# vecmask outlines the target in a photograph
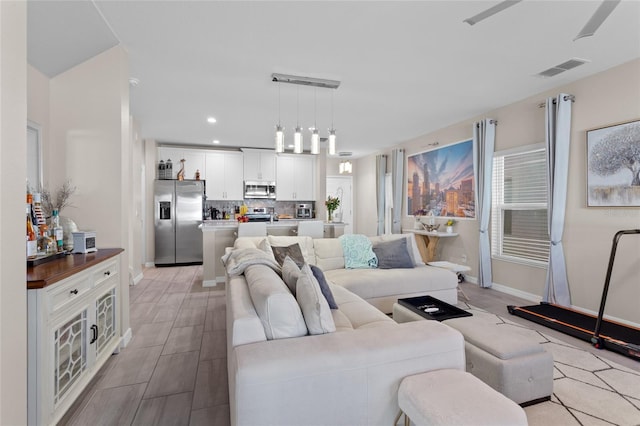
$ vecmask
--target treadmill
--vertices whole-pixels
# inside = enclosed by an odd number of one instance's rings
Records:
[[[598,316],[595,316],[562,306],[544,302],[537,305],[519,307],[508,305],[508,311],[512,314],[586,341],[591,342],[597,349],[609,349],[640,361],[640,329],[632,326],[609,320],[603,319],[604,312],[618,241],[622,235],[640,234],[640,229],[618,231],[614,237],[602,296]]]

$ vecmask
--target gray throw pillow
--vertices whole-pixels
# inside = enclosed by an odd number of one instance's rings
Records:
[[[314,276],[318,282],[320,286],[321,291],[323,295],[327,301],[330,309],[338,309],[338,306],[333,295],[324,275],[323,271],[318,267],[314,265],[310,265],[310,268]],[[284,266],[283,269],[284,272]]]
[[[413,268],[414,265],[407,247],[407,238],[401,238],[395,240],[380,242],[373,246],[373,250],[378,259],[378,268],[383,269],[406,268]]]
[[[296,264],[300,269],[305,264],[305,260],[298,242],[289,246],[285,247],[272,246],[273,255],[278,263],[282,266],[284,261],[287,256],[291,257],[291,258]]]
[[[283,280],[291,292],[295,296],[296,294],[296,286],[300,273],[300,269],[290,256],[286,256],[284,261],[282,265],[282,276]]]

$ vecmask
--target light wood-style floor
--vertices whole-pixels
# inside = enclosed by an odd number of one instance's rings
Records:
[[[202,266],[184,266],[180,267],[151,268],[144,270],[144,279],[134,287],[130,287],[130,320],[133,336],[129,345],[118,354],[111,357],[59,424],[64,425],[229,425],[227,377],[224,287],[212,289],[202,287]]]
[[[185,267],[149,268],[144,271],[144,279],[134,287],[130,287],[130,312],[133,337],[129,345],[118,354],[113,355],[61,421],[60,425],[201,425],[229,425],[226,356],[225,309],[224,287],[212,289],[202,287],[202,266]],[[609,351],[599,351],[587,343],[509,314],[506,305],[530,305],[534,303],[491,289],[483,289],[474,284],[465,282],[460,286],[470,299],[468,303],[535,329],[632,369],[640,371],[640,362]]]

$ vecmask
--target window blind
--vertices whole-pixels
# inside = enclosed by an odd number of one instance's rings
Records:
[[[544,264],[548,261],[549,245],[547,222],[547,202],[546,157],[544,147],[529,149],[518,152],[495,153],[493,163],[492,218],[491,222],[492,248],[492,256],[503,259],[536,264]]]

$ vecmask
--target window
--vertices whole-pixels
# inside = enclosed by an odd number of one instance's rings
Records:
[[[548,261],[549,243],[547,220],[547,203],[546,158],[544,146],[537,145],[515,150],[495,152],[493,163],[492,216],[491,220],[492,254],[494,258],[538,266],[546,266]]]

